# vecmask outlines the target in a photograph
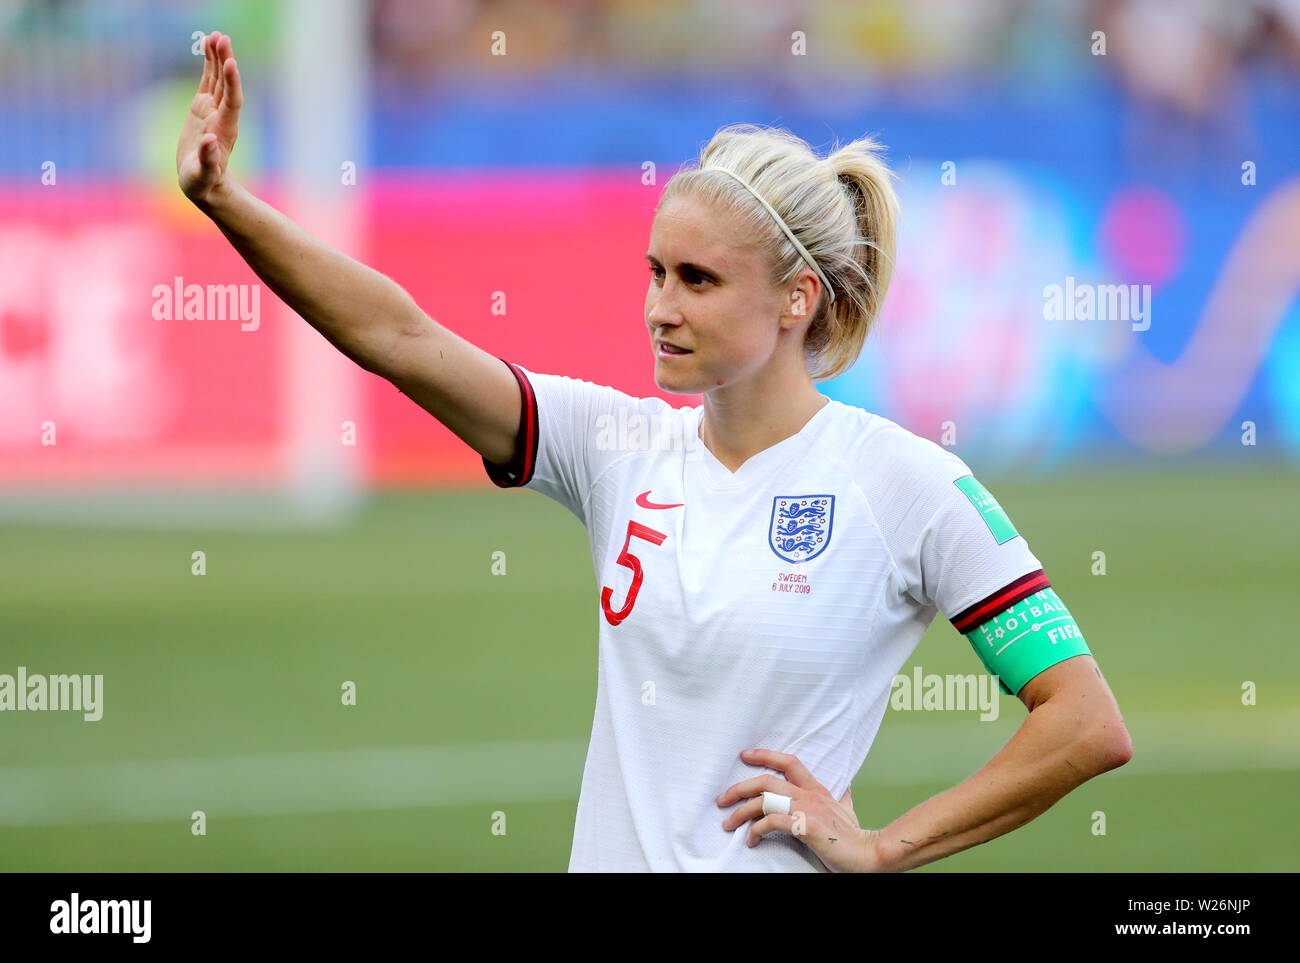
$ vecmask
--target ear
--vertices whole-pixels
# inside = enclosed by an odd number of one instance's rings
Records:
[[[794,281],[793,285],[789,290],[787,304],[782,316],[782,326],[793,328],[809,321],[821,290],[821,283],[811,271],[804,271]]]

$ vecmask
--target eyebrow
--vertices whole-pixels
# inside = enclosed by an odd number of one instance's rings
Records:
[[[711,268],[691,262],[679,262],[678,269],[706,275],[715,279],[721,278],[719,273]],[[646,258],[650,264],[663,267],[662,263],[651,254],[647,253]]]

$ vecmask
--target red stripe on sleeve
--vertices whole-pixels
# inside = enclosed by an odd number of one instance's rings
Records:
[[[959,633],[966,634],[994,617],[1021,600],[1050,586],[1050,582],[1041,569],[1017,579],[961,612],[950,620]]]
[[[539,435],[537,402],[534,390],[526,375],[518,366],[504,359],[500,359],[506,364],[514,375],[519,385],[521,394],[521,416],[516,442],[516,449],[511,461],[504,465],[493,464],[484,458],[483,463],[489,479],[498,487],[507,488],[525,486],[531,479],[535,466]]]

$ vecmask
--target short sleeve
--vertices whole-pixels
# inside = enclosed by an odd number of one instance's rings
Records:
[[[969,467],[955,454],[893,425],[877,451],[888,470],[877,473],[872,502],[906,592],[922,605],[932,606],[952,621],[983,600],[996,599],[1009,585],[1028,593],[1037,590],[1042,567],[991,493],[978,482]]]
[[[536,373],[503,359],[518,381],[523,402],[515,452],[511,462],[499,466],[484,459],[485,472],[495,485],[504,488],[524,487],[540,492],[562,504],[585,524],[589,523],[586,512],[590,489],[603,470],[622,453],[616,446],[601,443],[609,423],[625,422],[629,412],[637,413],[648,399],[639,399],[609,387],[563,376]]]

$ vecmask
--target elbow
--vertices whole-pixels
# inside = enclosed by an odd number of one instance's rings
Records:
[[[1093,775],[1097,775],[1123,766],[1131,760],[1133,753],[1133,745],[1131,737],[1122,719],[1118,716],[1108,716],[1098,720],[1090,727],[1086,741],[1089,757],[1092,762]]]

